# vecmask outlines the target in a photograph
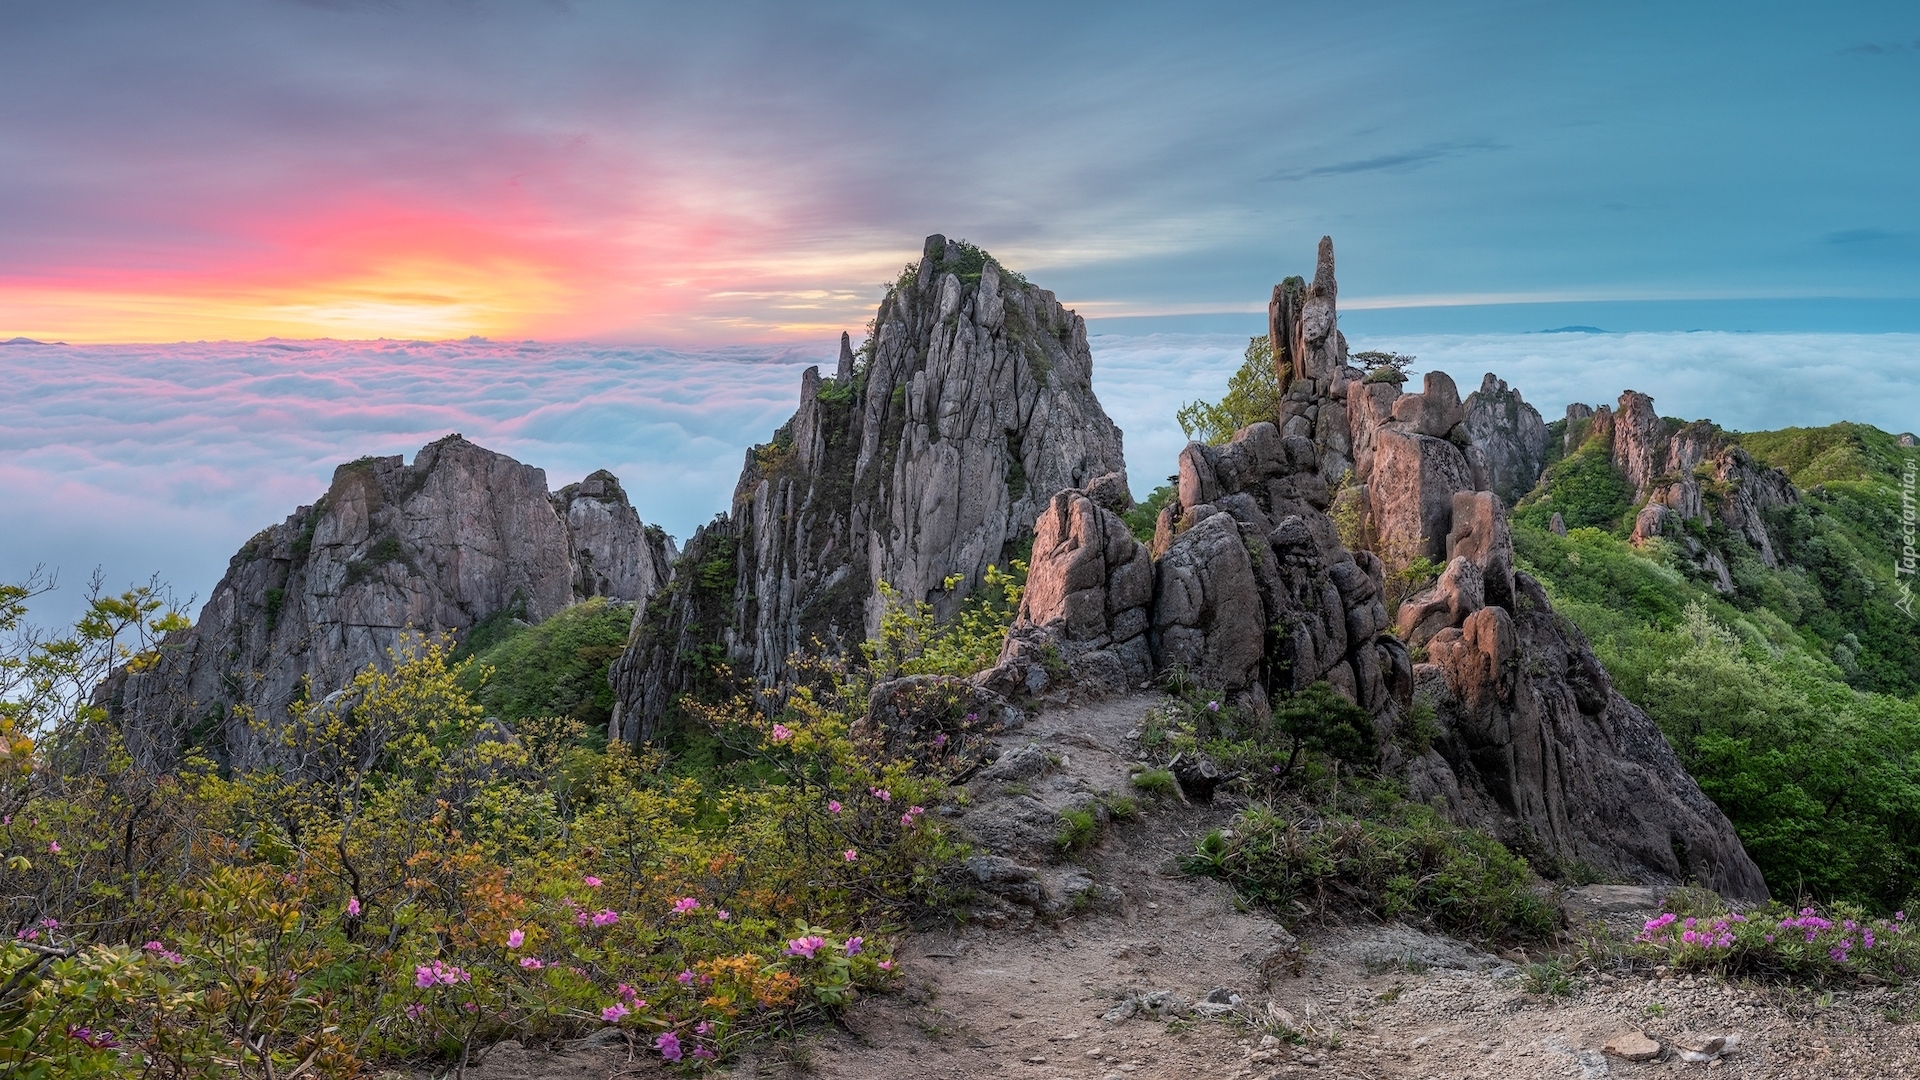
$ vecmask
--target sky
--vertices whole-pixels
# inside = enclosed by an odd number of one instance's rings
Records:
[[[1090,318],[1100,397],[1124,429],[1136,491],[1149,491],[1182,444],[1172,406],[1218,392],[1279,277],[1310,272],[1319,236],[1337,239],[1343,326],[1356,347],[1397,348],[1453,373],[1465,392],[1496,370],[1554,418],[1569,400],[1610,401],[1627,386],[1655,394],[1662,411],[1748,429],[1851,418],[1908,431],[1920,397],[1920,11],[1910,3],[1467,3],[895,4],[497,2],[493,0],[7,0],[0,21],[0,336],[66,344],[0,346],[0,580],[46,563],[71,586],[96,566],[116,585],[156,574],[203,597],[243,539],[319,495],[338,461],[413,450],[452,430],[547,469],[555,488],[603,465],[625,477],[643,516],[681,537],[723,507],[743,452],[791,413],[801,367],[832,361],[842,330],[860,338],[882,290],[932,231],[977,242]]]
[[[1413,311],[1420,327],[1490,330],[1501,306],[1572,303],[1604,329],[1647,329],[1630,309],[1659,306],[1683,328],[1738,329],[1742,305],[1792,329],[1832,329],[1834,304],[1871,307],[1879,329],[1920,331],[1920,117],[1920,11],[1910,3],[1396,3],[970,4],[963,15],[930,5],[446,0],[8,0],[0,25],[0,335],[75,342],[484,337],[701,346],[815,341],[864,324],[877,292],[935,231],[980,243],[1093,317],[1188,316],[1257,311],[1274,279],[1303,269],[1320,234],[1337,238],[1349,310]]]

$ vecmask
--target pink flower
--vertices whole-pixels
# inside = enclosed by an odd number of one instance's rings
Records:
[[[346,910],[349,916],[358,917],[361,913],[361,904],[357,897],[350,897],[346,906]]]
[[[850,957],[861,953],[863,948],[863,938],[859,936],[852,936],[847,939],[844,945],[845,954]]]
[[[181,955],[165,948],[160,941],[149,941],[142,946],[144,950],[153,954],[171,964],[180,964],[185,962],[185,958]]]
[[[583,883],[590,888],[598,888],[603,884],[602,880],[596,876],[588,875],[583,879]]]
[[[705,1036],[711,1033],[713,1026],[712,1022],[704,1020],[695,1025],[694,1029],[696,1034],[701,1036]]]
[[[405,1007],[406,1015],[411,1019],[417,1020],[427,1011],[427,1006],[421,1003],[412,1003]]]
[[[771,733],[771,740],[776,743],[782,743],[789,740],[792,736],[792,731],[780,723],[776,723],[772,726]]]
[[[836,800],[829,800],[828,807],[830,813],[839,814],[842,809],[842,804]]]
[[[674,914],[686,914],[698,910],[700,903],[695,897],[684,897],[675,901],[672,910]]]
[[[695,1057],[705,1059],[713,1059],[718,1056],[711,1050],[703,1046],[696,1045],[690,1053]]]
[[[944,747],[948,741],[948,737],[946,733],[942,732],[937,734],[933,741],[934,748],[939,749]]]
[[[872,796],[881,801],[885,802],[889,802],[891,798],[890,792],[885,789],[875,787],[870,789]]]
[[[597,927],[603,927],[613,925],[619,922],[619,915],[611,910],[604,910],[592,916],[592,924]]]
[[[725,922],[730,919],[730,912],[724,909],[720,909],[717,913],[716,917],[718,921]]]
[[[847,849],[844,853],[845,862],[852,863],[858,861],[858,852],[854,849]]]
[[[536,957],[524,957],[519,961],[519,965],[524,969],[531,970],[538,970],[544,968],[544,962],[540,959]]]
[[[681,985],[691,987],[694,981],[694,974],[689,970],[684,970],[676,977]]]
[[[616,996],[630,1004],[639,1002],[637,991],[632,987],[624,983],[619,983],[616,987]]]
[[[890,972],[894,966],[893,960],[886,960],[878,963],[877,967],[882,971],[886,971]]]
[[[1212,700],[1207,703],[1208,710],[1212,712],[1218,712],[1220,708],[1220,703],[1216,700]]]
[[[629,1010],[626,1005],[616,1002],[604,1008],[601,1012],[603,1020],[608,1023],[618,1023],[621,1018],[628,1014]]]
[[[438,959],[427,965],[417,965],[416,970],[416,987],[424,989],[437,985],[452,985],[471,981],[471,974],[456,966],[446,964]]]
[[[57,854],[61,852],[61,845],[56,841],[50,841],[48,844],[48,852],[51,854]]]
[[[661,1034],[655,1041],[655,1047],[666,1061],[679,1062],[682,1058],[682,1048],[679,1040],[673,1032],[669,1031]]]
[[[477,1003],[469,1001],[462,1004],[463,1010],[472,1013],[477,1013],[478,1009]]]
[[[787,955],[814,959],[816,951],[826,945],[826,941],[818,936],[809,936],[790,940],[786,951]]]
[[[577,910],[574,915],[574,920],[577,927],[584,928],[590,924],[591,916],[586,910]]]
[[[510,949],[519,949],[524,944],[525,938],[524,930],[516,929],[508,933],[507,944]]]

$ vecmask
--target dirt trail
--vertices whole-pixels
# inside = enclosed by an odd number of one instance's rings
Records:
[[[749,1054],[731,1066],[732,1076],[942,1080],[979,1077],[1115,1080],[1204,1077],[1257,1080],[1278,1076],[1468,1078],[1712,1076],[1741,1078],[1920,1077],[1920,1025],[1893,1022],[1914,1016],[1914,994],[1877,989],[1820,996],[1805,991],[1636,975],[1585,979],[1569,997],[1527,993],[1517,964],[1404,926],[1371,924],[1317,931],[1297,943],[1284,927],[1261,913],[1239,910],[1229,888],[1180,874],[1176,861],[1232,811],[1145,799],[1141,818],[1110,823],[1097,843],[1067,858],[1053,844],[1062,810],[1095,806],[1103,793],[1128,794],[1126,738],[1156,698],[1144,695],[1077,708],[1057,708],[1000,738],[1002,757],[968,785],[968,805],[944,810],[1000,858],[973,865],[999,895],[966,927],[910,936],[902,945],[900,991],[857,1002],[836,1028]],[[551,1080],[655,1073],[656,1064],[604,1045],[552,1056],[507,1048],[471,1074],[482,1080]],[[1608,1039],[1635,1029],[1666,1043],[1685,1030],[1740,1034],[1739,1047],[1709,1064],[1686,1064],[1667,1051],[1661,1060],[1635,1064],[1601,1052]],[[1305,1036],[1302,1043],[1269,1037],[1281,1024]],[[1638,916],[1629,906],[1615,905],[1616,924]]]

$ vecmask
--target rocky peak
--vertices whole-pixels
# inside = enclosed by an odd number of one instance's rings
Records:
[[[473,444],[456,434],[426,445],[409,465],[399,456],[364,458],[339,466],[322,498],[252,538],[234,557],[191,629],[168,637],[156,668],[139,674],[121,672],[101,688],[101,697],[134,751],[152,762],[169,762],[184,740],[204,741],[242,767],[270,760],[270,742],[235,713],[243,705],[270,731],[300,695],[336,690],[369,663],[384,663],[407,632],[457,632],[502,611],[536,622],[589,595],[641,603],[665,582],[668,549],[664,533],[643,527],[615,477],[603,470],[550,496],[543,471]]]
[[[1612,461],[1630,487],[1638,510],[1631,540],[1638,544],[1659,536],[1672,537],[1724,593],[1734,591],[1726,553],[1710,548],[1684,530],[1684,523],[1721,524],[1771,568],[1780,565],[1766,519],[1767,511],[1798,502],[1798,494],[1784,472],[1760,464],[1710,421],[1676,422],[1659,417],[1650,396],[1629,389],[1619,397],[1617,412],[1580,405],[1569,406],[1568,440],[1578,435],[1573,420],[1593,417],[1585,438],[1610,438]]]
[[[1004,564],[1033,532],[1036,520],[1058,491],[1086,487],[1111,473],[1125,491],[1121,436],[1094,397],[1084,321],[1049,293],[1006,271],[977,247],[935,235],[878,307],[872,337],[855,351],[845,338],[834,380],[811,368],[802,377],[797,411],[768,444],[750,450],[729,511],[689,546],[686,558],[710,569],[706,580],[729,597],[677,595],[650,625],[637,625],[634,640],[615,669],[618,735],[633,741],[650,737],[673,696],[698,681],[698,658],[719,650],[737,674],[774,679],[792,653],[817,639],[830,650],[846,651],[877,631],[884,607],[878,584],[889,583],[907,601],[925,600],[942,618],[952,615],[991,564]]]
[[[1468,438],[1485,456],[1492,491],[1510,508],[1535,487],[1546,463],[1549,435],[1540,413],[1523,399],[1519,391],[1489,372],[1484,375],[1482,384],[1465,402]]]
[[[1177,670],[1255,711],[1322,680],[1376,717],[1391,769],[1405,777],[1415,798],[1438,800],[1455,819],[1482,827],[1522,850],[1645,880],[1701,880],[1735,896],[1763,896],[1766,886],[1725,818],[1689,777],[1651,719],[1617,694],[1583,638],[1554,613],[1538,583],[1515,569],[1505,503],[1494,484],[1539,472],[1547,437],[1537,413],[1492,375],[1466,403],[1445,372],[1428,372],[1417,394],[1349,367],[1337,320],[1332,242],[1321,240],[1313,284],[1292,277],[1274,288],[1269,339],[1285,390],[1276,420],[1252,424],[1222,447],[1192,443],[1180,454],[1176,497],[1162,510],[1152,548],[1153,592],[1144,610],[1153,671]],[[1115,645],[1135,623],[1131,585],[1141,552],[1110,542],[1118,523],[1089,497],[1058,496],[1031,571],[1046,599],[1022,607],[999,666],[977,680],[1003,694],[1076,692],[1052,686],[1057,674],[1091,687],[1079,658],[1127,653]],[[1441,561],[1445,569],[1430,588],[1390,609],[1386,579],[1421,555]],[[1442,733],[1424,750],[1392,738],[1424,708],[1431,708]],[[1068,660],[1065,672],[1039,672],[1046,650]],[[1579,419],[1612,426],[1612,414],[1600,409]],[[1637,425],[1644,410],[1623,400],[1622,414]]]

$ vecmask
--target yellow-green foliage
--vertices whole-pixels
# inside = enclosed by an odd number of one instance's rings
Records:
[[[1243,364],[1229,379],[1226,393],[1219,402],[1194,401],[1177,409],[1175,418],[1188,438],[1216,445],[1229,441],[1237,430],[1262,421],[1278,421],[1281,388],[1269,340],[1265,337],[1251,337],[1245,353]]]
[[[965,600],[956,618],[944,627],[938,624],[932,605],[924,600],[909,600],[889,583],[881,582],[880,591],[886,605],[879,638],[861,645],[875,679],[924,674],[967,676],[992,666],[999,656],[1008,628],[1018,610],[1028,566],[1016,558],[1009,573],[989,564],[980,587]],[[945,580],[945,589],[955,589],[964,581],[959,574]]]
[[[700,706],[713,732],[752,764],[725,784],[679,776],[659,754],[580,747],[564,723],[523,723],[516,732],[488,721],[466,686],[471,671],[434,642],[414,641],[328,703],[299,705],[279,737],[280,767],[228,776],[198,759],[165,776],[142,775],[97,717],[81,713],[36,732],[60,751],[46,758],[11,714],[0,785],[3,932],[16,938],[0,959],[17,977],[0,989],[0,1075],[361,1076],[370,1063],[432,1058],[452,1062],[499,1038],[543,1039],[618,1024],[658,1055],[695,1064],[888,982],[890,929],[939,898],[943,870],[957,853],[924,809],[940,798],[941,778],[868,756],[847,733],[865,685],[838,679],[769,699]]]

